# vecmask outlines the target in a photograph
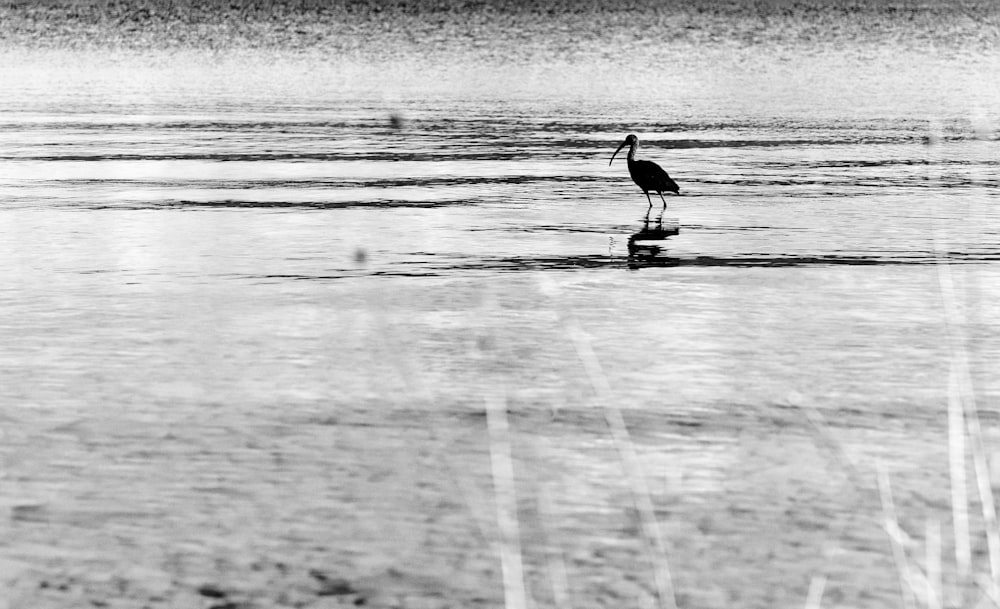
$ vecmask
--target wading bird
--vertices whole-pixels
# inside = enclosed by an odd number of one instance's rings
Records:
[[[629,173],[634,182],[641,188],[646,195],[651,209],[652,203],[648,191],[653,191],[660,195],[663,202],[663,209],[666,209],[666,202],[663,196],[664,191],[673,192],[676,196],[680,194],[678,184],[658,165],[650,161],[642,160],[635,160],[635,154],[638,147],[638,138],[633,134],[629,134],[611,158],[610,165],[618,153],[628,144],[629,148],[627,156],[627,162]]]

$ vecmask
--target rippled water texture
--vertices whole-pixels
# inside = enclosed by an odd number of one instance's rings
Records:
[[[753,8],[723,8],[562,12],[399,13],[391,19],[321,21],[282,43],[285,30],[234,29],[235,46],[211,49],[206,28],[146,30],[162,47],[111,48],[107,20],[54,38],[73,47],[30,43],[35,20],[12,21],[0,64],[0,388],[5,491],[4,542],[13,607],[78,607],[81,599],[134,598],[150,606],[191,606],[212,595],[275,606],[305,606],[326,594],[382,606],[489,605],[502,599],[485,403],[500,399],[509,410],[528,589],[539,605],[557,604],[562,570],[576,606],[627,606],[652,602],[653,585],[629,483],[602,414],[608,404],[622,408],[661,525],[682,607],[765,607],[802,605],[813,577],[824,576],[829,606],[878,607],[899,602],[899,585],[874,486],[875,462],[888,464],[904,526],[920,542],[927,517],[944,523],[946,583],[955,584],[947,460],[947,406],[961,396],[977,399],[991,451],[999,391],[1000,219],[997,206],[1000,69],[995,12],[934,9]],[[640,136],[639,157],[657,161],[679,183],[682,195],[651,206],[612,153],[628,132]],[[986,571],[977,540],[975,569]]]

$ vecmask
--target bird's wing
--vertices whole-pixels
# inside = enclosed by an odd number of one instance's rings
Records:
[[[679,189],[677,185],[663,169],[655,163],[650,161],[641,160],[636,162],[637,169],[649,180],[650,188],[652,189],[677,192]]]

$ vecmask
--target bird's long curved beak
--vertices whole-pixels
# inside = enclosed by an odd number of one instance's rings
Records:
[[[614,159],[618,153],[619,152],[625,147],[628,142],[627,140],[622,142],[622,143],[615,152],[611,158],[609,162],[609,166],[611,165]]]

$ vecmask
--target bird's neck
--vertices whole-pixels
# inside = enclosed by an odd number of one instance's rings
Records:
[[[638,147],[638,143],[633,143],[630,147],[628,152],[627,159],[630,163],[631,162],[635,161],[635,155]]]

